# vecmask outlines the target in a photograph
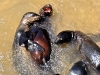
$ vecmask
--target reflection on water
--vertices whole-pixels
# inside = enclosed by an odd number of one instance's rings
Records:
[[[90,35],[90,36],[94,41],[98,43],[99,47],[100,46],[100,42],[99,38],[100,38],[99,32],[100,33],[99,29],[100,31],[100,1],[98,0],[81,0],[83,1],[75,0],[41,0],[16,0],[18,1],[12,0],[1,0],[0,3],[1,7],[0,8],[0,41],[1,41],[0,46],[1,47],[0,54],[0,75],[18,75],[16,71],[13,69],[12,60],[12,52],[11,47],[12,49],[12,44],[14,36],[16,29],[17,28],[24,13],[31,11],[35,12],[37,13],[41,7],[48,3],[52,5],[54,10],[54,13],[52,17],[51,16],[52,24],[54,27],[55,25],[56,34],[63,30],[79,30],[85,33]],[[56,58],[60,60],[62,60],[58,62],[63,64],[61,65],[65,67],[63,68],[67,68],[66,70],[60,69],[60,72],[62,72],[62,74],[66,72],[66,73],[68,72],[71,64],[69,64],[74,62],[76,61],[70,60],[71,59],[73,59],[74,56],[72,55],[73,53],[74,52],[70,52],[70,54],[65,56],[62,55],[64,55],[63,51],[62,53],[58,51],[58,54],[61,53],[61,57],[60,58]],[[68,56],[70,55],[73,57],[70,58],[70,59],[67,59],[66,57]],[[66,58],[64,59],[71,61],[70,62],[66,62],[62,57],[64,57]],[[68,65],[69,66],[69,68],[68,68],[64,65]],[[55,65],[56,64],[52,65],[55,66]],[[58,68],[60,67],[59,65]],[[70,51],[69,49],[68,51]],[[76,57],[78,57],[77,55]],[[64,71],[61,71],[62,70]]]

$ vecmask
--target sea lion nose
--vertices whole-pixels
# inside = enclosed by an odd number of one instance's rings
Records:
[[[52,7],[50,4],[48,4],[46,5],[40,10],[39,14],[42,16],[46,17],[50,17],[52,14],[52,10],[53,12]]]

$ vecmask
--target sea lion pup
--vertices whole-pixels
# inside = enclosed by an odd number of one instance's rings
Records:
[[[85,63],[88,67],[89,64],[91,68],[94,68],[95,72],[99,73],[97,72],[100,71],[100,47],[94,42],[93,42],[91,38],[82,32],[81,31],[77,31],[65,30],[67,31],[63,31],[58,34],[55,40],[55,42],[58,46],[58,44],[63,44],[63,43],[67,44],[71,42],[72,42],[74,43],[72,44],[77,43],[78,47],[78,49],[80,52],[83,58],[86,62],[88,62],[88,66],[87,63],[86,63]]]
[[[53,32],[51,27],[52,27],[50,23],[46,20],[49,18],[46,18],[52,15],[47,15],[45,14],[49,14],[50,11],[50,14],[52,13],[51,10],[52,12],[51,8],[52,9],[51,5],[48,4],[44,6],[42,11],[47,12],[45,13],[44,16],[40,9],[41,14],[37,14],[33,12],[29,12],[25,14],[24,15],[16,32],[13,45],[13,61],[14,65],[18,72],[22,75],[34,75],[32,74],[37,75],[57,75],[55,74],[51,71],[50,72],[48,71],[43,71],[40,67],[40,65],[44,65],[48,60],[49,62],[51,51],[51,40],[50,40],[53,36]],[[46,11],[45,9],[46,7]],[[48,11],[47,9],[48,7]]]

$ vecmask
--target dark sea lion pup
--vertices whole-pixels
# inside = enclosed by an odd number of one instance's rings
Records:
[[[46,18],[46,16],[50,16],[51,15],[48,15],[52,13],[52,9],[51,5],[48,4],[46,5],[40,10],[43,10],[39,12],[41,12],[39,16],[38,14],[31,12],[29,12],[24,15],[21,21],[21,23],[18,28],[16,33],[13,47],[15,47],[12,49],[15,49],[20,46],[21,48],[21,46],[25,46],[26,50],[29,51],[30,51],[30,53],[33,59],[36,60],[37,63],[39,64],[43,64],[43,58],[45,63],[47,61],[51,58],[50,57],[51,50],[50,41],[49,35],[47,31],[48,30],[46,30],[42,28],[40,28],[41,23],[42,19],[45,19],[41,17],[44,15]],[[48,10],[44,10],[46,9],[48,8]],[[45,12],[47,13],[43,13],[43,11]],[[49,13],[48,11],[49,9]]]
[[[93,67],[100,71],[100,47],[89,38],[91,37],[89,37],[83,33],[79,31],[73,31],[65,30],[67,31],[63,31],[58,34],[55,41],[56,44],[70,43],[72,40],[74,42],[75,40],[78,44],[79,50],[83,56],[89,63],[91,65],[92,63],[92,67]]]
[[[70,71],[69,75],[87,75],[87,71],[85,63],[81,62],[83,61],[79,61],[73,65]]]
[[[48,61],[49,61],[51,52],[51,42],[50,38],[51,34],[50,35],[48,31],[51,31],[46,29],[48,29],[47,26],[48,28],[48,23],[45,23],[45,18],[46,20],[48,16],[51,16],[52,12],[52,8],[50,4],[48,4],[46,5],[41,9],[39,14],[37,14],[33,12],[28,12],[25,14],[24,15],[16,32],[13,45],[13,60],[15,67],[18,71],[20,73],[23,75],[48,75],[48,74],[50,75],[54,75],[54,73],[52,72],[48,72],[47,70],[47,74],[45,73],[44,72],[44,71],[38,66],[43,65]]]

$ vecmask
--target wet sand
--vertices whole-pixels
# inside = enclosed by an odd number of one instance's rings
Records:
[[[82,1],[76,0],[77,1],[73,0],[42,0],[44,1],[38,0],[16,0],[18,1],[12,0],[13,1],[7,0],[1,0],[0,3],[1,7],[0,8],[0,43],[1,41],[0,46],[1,47],[0,54],[0,75],[18,75],[18,73],[13,69],[12,60],[12,46],[14,35],[22,17],[24,13],[29,12],[34,12],[38,13],[39,9],[45,5],[46,4],[51,4],[53,8],[54,12],[52,17],[51,18],[52,24],[55,28],[55,34],[58,34],[60,31],[65,30],[79,30],[90,36],[100,47],[100,1],[98,0],[87,0],[89,1],[83,0]],[[63,65],[69,64],[71,62],[67,62],[68,63],[63,63]],[[60,59],[65,62],[66,62],[64,59]],[[73,63],[76,61],[70,61]],[[71,58],[71,60],[73,59],[75,58]],[[72,57],[74,57],[73,54]],[[67,68],[66,71],[68,71]],[[72,53],[71,51],[70,53]],[[62,54],[63,56],[63,53]],[[64,71],[65,73],[65,70]]]

